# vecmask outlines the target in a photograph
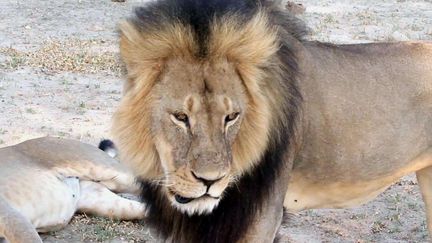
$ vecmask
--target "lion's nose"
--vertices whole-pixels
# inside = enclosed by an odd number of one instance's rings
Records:
[[[224,175],[219,177],[215,179],[211,178],[211,179],[199,174],[197,174],[193,171],[191,171],[193,176],[199,181],[200,181],[208,188],[215,183],[219,181],[223,178],[226,176]]]

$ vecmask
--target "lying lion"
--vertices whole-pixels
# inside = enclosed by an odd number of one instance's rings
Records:
[[[136,194],[139,189],[132,174],[119,163],[97,148],[80,142],[71,140],[46,137],[31,140],[12,146],[0,149],[0,242],[2,236],[11,243],[25,243],[42,242],[37,232],[45,232],[57,230],[65,226],[77,211],[120,219],[139,219],[145,216],[144,204],[121,197],[114,193],[127,193]]]
[[[122,100],[114,119],[113,130],[122,161],[130,165],[142,180],[143,197],[148,206],[148,220],[160,233],[162,239],[175,242],[272,242],[280,225],[284,207],[291,211],[315,208],[338,208],[355,206],[371,200],[404,175],[416,172],[427,209],[429,231],[432,228],[432,43],[420,42],[338,45],[308,41],[304,39],[305,27],[301,21],[264,0],[161,0],[150,2],[135,10],[134,16],[121,24],[120,50],[128,72]]]

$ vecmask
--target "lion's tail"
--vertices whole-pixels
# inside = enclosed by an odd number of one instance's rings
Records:
[[[109,156],[113,158],[117,157],[118,152],[114,144],[111,140],[105,139],[101,141],[100,142],[98,148],[106,152]]]
[[[43,243],[39,236],[34,226],[23,216],[16,210],[10,206],[6,200],[0,196],[0,243],[2,237],[6,238],[6,242],[13,243]]]

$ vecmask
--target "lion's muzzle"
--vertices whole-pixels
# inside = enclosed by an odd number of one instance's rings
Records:
[[[193,176],[196,180],[201,182],[206,186],[206,190],[205,194],[199,197],[198,198],[207,197],[209,197],[218,200],[220,196],[214,196],[209,193],[211,186],[216,183],[222,180],[225,176],[220,177],[216,179],[211,180],[205,179],[196,175],[193,171],[191,171]],[[186,204],[192,201],[197,198],[185,197],[182,196],[176,193],[174,197],[176,201],[177,202],[181,204]]]
[[[230,181],[230,177],[226,175],[216,175],[203,178],[202,174],[196,173],[192,170],[186,170],[178,170],[176,175],[171,177],[170,184],[172,185],[167,188],[168,197],[174,206],[181,211],[191,215],[196,213],[201,214],[211,212],[218,204],[222,196]]]

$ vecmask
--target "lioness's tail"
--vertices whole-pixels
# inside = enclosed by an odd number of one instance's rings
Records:
[[[4,198],[0,197],[0,237],[6,238],[7,242],[12,243],[43,243],[39,236],[34,226],[24,217],[16,210],[9,205]]]
[[[116,148],[114,144],[111,140],[105,139],[99,143],[99,144],[98,148],[106,152],[110,157],[114,158],[116,157],[118,153]]]

